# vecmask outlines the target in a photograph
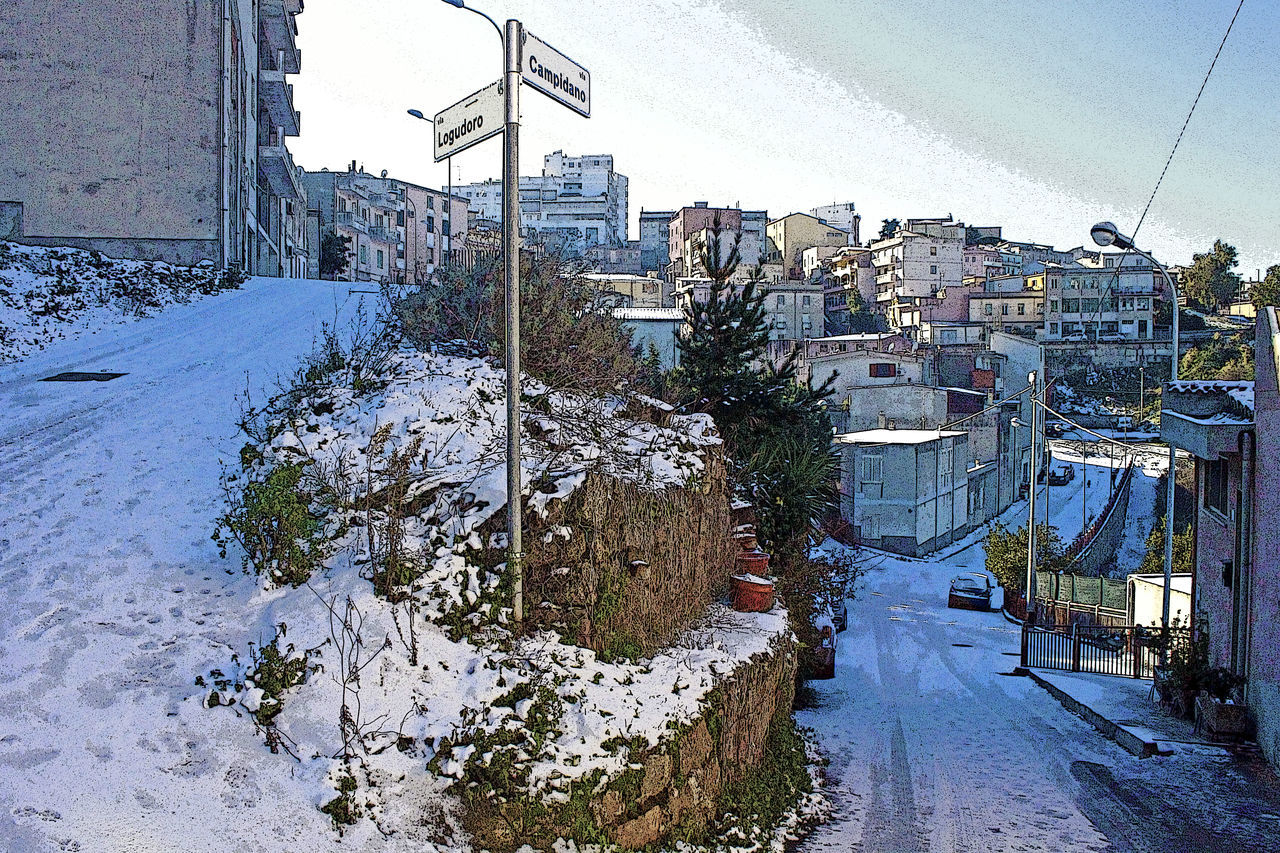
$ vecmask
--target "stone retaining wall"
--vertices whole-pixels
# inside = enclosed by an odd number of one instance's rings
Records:
[[[632,768],[609,782],[602,792],[585,797],[585,809],[580,801],[561,807],[513,803],[494,806],[480,803],[468,812],[467,822],[477,847],[497,851],[512,851],[524,844],[547,850],[559,836],[585,842],[607,840],[627,849],[638,849],[670,837],[676,830],[701,829],[717,816],[722,792],[758,767],[765,755],[767,734],[775,714],[791,714],[797,661],[795,640],[787,633],[770,653],[755,656],[712,692],[702,716],[657,747],[631,756]]]

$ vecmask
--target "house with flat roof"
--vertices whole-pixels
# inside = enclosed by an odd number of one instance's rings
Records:
[[[862,544],[909,556],[927,554],[966,535],[970,530],[968,486],[970,459],[967,432],[958,430],[896,429],[885,427],[837,435],[832,441],[840,454],[840,512]]]

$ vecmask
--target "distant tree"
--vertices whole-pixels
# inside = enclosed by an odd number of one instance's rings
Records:
[[[882,324],[883,317],[873,312],[862,297],[861,293],[855,290],[850,294],[849,303],[850,324],[848,333],[852,334],[871,333],[884,331]]]
[[[1269,267],[1263,280],[1256,285],[1252,291],[1251,298],[1253,305],[1258,308],[1266,306],[1275,306],[1280,307],[1280,264]]]
[[[1164,545],[1167,520],[1163,514],[1152,529],[1146,541],[1146,551],[1139,569],[1140,573],[1162,573],[1164,564]],[[1191,573],[1193,564],[1193,539],[1191,526],[1187,525],[1180,530],[1175,529],[1172,566],[1172,572]]]
[[[1215,334],[1211,340],[1199,344],[1184,354],[1179,363],[1179,378],[1190,380],[1220,380],[1229,381],[1252,380],[1255,376],[1254,348],[1241,334],[1225,338],[1220,334]]]
[[[900,228],[900,220],[896,218],[882,219],[882,225],[877,239],[887,239],[894,236]]]
[[[1241,277],[1232,270],[1237,265],[1237,252],[1235,248],[1218,239],[1209,253],[1193,254],[1193,263],[1183,276],[1182,291],[1187,298],[1207,310],[1215,311],[1229,304],[1239,293],[1241,286]]]
[[[1025,593],[1028,549],[1027,526],[1013,531],[998,523],[992,526],[984,543],[986,555],[985,568],[1003,588],[1012,593]],[[1038,570],[1058,570],[1062,568],[1063,546],[1056,528],[1042,523],[1037,525],[1036,549]]]
[[[330,229],[322,237],[320,251],[319,272],[322,278],[333,278],[337,275],[347,271],[349,264],[349,250],[351,238],[337,234],[334,230]]]

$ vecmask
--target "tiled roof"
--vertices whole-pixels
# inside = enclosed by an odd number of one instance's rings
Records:
[[[1236,403],[1252,413],[1254,409],[1254,381],[1192,380],[1179,380],[1169,383],[1170,390],[1180,393],[1225,394]]]

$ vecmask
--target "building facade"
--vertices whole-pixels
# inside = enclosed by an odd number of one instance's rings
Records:
[[[739,277],[744,279],[751,269],[761,262],[766,250],[765,228],[767,224],[767,211],[748,211],[737,208],[712,208],[703,200],[675,211],[668,223],[666,278],[673,283],[680,278],[706,276],[706,271],[701,260],[702,249],[708,243],[715,221],[719,218],[722,259],[727,256],[730,245],[739,234]]]
[[[300,72],[301,55],[296,46],[296,17],[302,10],[302,0],[228,0],[227,4],[83,2],[69,5],[16,0],[0,7],[0,32],[22,36],[7,40],[0,112],[5,116],[6,132],[0,135],[0,238],[37,245],[71,245],[118,257],[161,260],[188,265],[203,261],[265,275],[282,276],[296,268],[289,254],[288,202],[301,201],[296,169],[284,141],[300,131],[288,76]]]
[[[811,209],[810,215],[852,235],[848,245],[860,245],[860,216],[856,211],[854,202],[847,202],[822,206]]]
[[[964,224],[938,219],[911,219],[891,237],[873,242],[871,246],[876,277],[876,303],[878,312],[885,314],[892,327],[903,328],[902,311],[916,307],[919,299],[934,299],[948,287],[959,287],[961,283],[965,229]]]
[[[615,171],[613,156],[608,154],[573,156],[557,151],[545,156],[542,176],[520,176],[520,215],[522,236],[527,240],[580,256],[592,247],[622,247],[627,245],[628,179]],[[502,182],[496,178],[477,183],[457,185],[453,188],[481,218],[502,221]]]
[[[818,218],[801,213],[794,213],[767,223],[765,233],[773,248],[768,258],[769,262],[782,263],[785,278],[796,280],[807,278],[804,272],[803,255],[805,250],[814,247],[839,247],[851,245],[852,234],[830,225]]]

